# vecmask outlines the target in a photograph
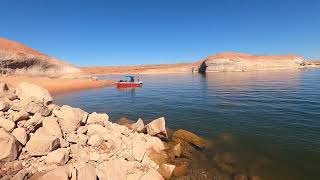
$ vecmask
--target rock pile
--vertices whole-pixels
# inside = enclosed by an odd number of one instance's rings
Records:
[[[182,130],[177,131],[174,135],[173,141],[169,142],[164,118],[158,118],[145,126],[142,118],[132,124],[120,125],[109,121],[109,116],[104,113],[88,113],[78,108],[74,108],[66,105],[59,106],[52,103],[52,98],[47,90],[33,84],[23,83],[19,84],[16,89],[10,88],[4,83],[0,83],[0,178],[20,180],[26,179],[41,180],[55,179],[60,180],[94,180],[98,178],[102,180],[126,179],[128,180],[169,179],[175,176],[183,176],[187,174],[187,164],[176,160],[182,157],[187,157],[194,145],[203,149],[207,144],[204,140],[189,132]]]

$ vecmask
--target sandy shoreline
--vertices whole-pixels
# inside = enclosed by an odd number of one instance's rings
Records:
[[[0,76],[0,82],[4,82],[11,86],[15,87],[15,86],[21,82],[27,82],[35,84],[40,86],[46,89],[52,94],[56,94],[74,91],[78,91],[88,89],[101,88],[106,87],[110,87],[114,85],[114,81],[112,80],[96,80],[96,81],[89,79],[85,78],[67,79],[59,78],[37,77],[32,77],[12,76]]]

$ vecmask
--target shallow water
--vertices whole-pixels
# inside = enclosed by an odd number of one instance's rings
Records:
[[[237,155],[239,163],[247,174],[258,175],[267,179],[283,180],[288,179],[320,179],[320,171],[318,167],[320,160],[320,69],[310,69],[308,70],[226,73],[213,73],[205,75],[195,74],[142,75],[144,86],[140,88],[128,90],[119,90],[115,88],[106,88],[59,95],[55,96],[55,104],[67,104],[81,108],[89,112],[107,112],[113,120],[126,116],[135,121],[140,117],[147,121],[162,116],[166,118],[167,126],[172,129],[184,128],[217,142],[217,136],[222,133],[226,133],[232,136],[232,143],[222,148]],[[100,77],[110,79],[120,79],[118,75]],[[212,160],[215,154],[208,151],[207,158]],[[208,160],[207,168],[211,166]]]

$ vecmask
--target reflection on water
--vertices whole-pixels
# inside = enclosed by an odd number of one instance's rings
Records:
[[[320,110],[320,70],[298,70],[294,71],[245,72],[233,73],[211,73],[206,75],[194,74],[141,75],[144,84],[142,88],[123,90],[110,88],[60,95],[55,98],[57,104],[68,104],[82,108],[89,112],[107,112],[113,120],[126,116],[133,120],[142,117],[146,122],[161,116],[166,116],[167,126],[173,129],[184,128],[211,139],[215,145],[206,152],[205,157],[199,156],[198,161],[195,165],[215,173],[222,166],[217,163],[226,157],[236,157],[236,167],[243,172],[253,175],[259,175],[267,179],[317,179],[320,175],[316,165],[320,160]],[[121,76],[113,75],[102,77],[117,80]]]

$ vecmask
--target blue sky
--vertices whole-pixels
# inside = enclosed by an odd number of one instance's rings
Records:
[[[226,51],[246,52],[256,54],[286,54],[290,53],[299,54],[309,58],[320,58],[320,0],[226,0],[222,1],[207,0],[196,0],[192,1],[184,0],[91,0],[0,0],[0,36],[21,42],[43,52],[80,66],[103,65],[125,65],[191,62],[215,53]]]

